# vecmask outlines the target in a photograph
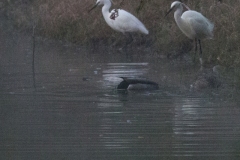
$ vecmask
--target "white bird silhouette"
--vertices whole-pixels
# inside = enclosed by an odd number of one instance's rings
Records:
[[[213,37],[213,32],[214,24],[212,23],[205,17],[200,13],[193,10],[190,10],[190,8],[184,4],[178,1],[172,2],[170,10],[167,12],[166,17],[171,11],[175,10],[174,15],[175,20],[178,26],[183,33],[189,38],[194,40],[195,42],[195,54],[197,51],[197,43],[199,43],[199,48],[200,52],[199,57],[201,67],[203,63],[202,58],[202,53],[201,40],[206,38],[208,39],[212,39]],[[183,11],[183,7],[186,7],[188,10],[184,12]]]
[[[102,9],[102,13],[104,18],[106,22],[111,28],[115,30],[124,33],[122,34],[133,32],[140,32],[144,34],[148,34],[149,32],[141,21],[134,16],[130,13],[124,10],[120,9],[113,9],[110,13],[109,10],[111,6],[111,1],[109,0],[97,0],[96,4],[90,11],[97,7],[99,5],[103,5]]]

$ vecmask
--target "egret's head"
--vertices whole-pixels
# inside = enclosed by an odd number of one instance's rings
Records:
[[[113,0],[97,0],[96,4],[99,5],[103,5],[108,3],[112,3],[115,4]]]
[[[115,4],[117,4],[113,2],[115,1],[111,0],[97,0],[96,3],[96,5],[101,5],[110,4],[108,3],[112,4],[111,3]]]
[[[97,0],[96,3],[96,5],[104,5],[104,0]]]
[[[180,7],[184,7],[183,6],[188,10],[190,10],[190,8],[186,5],[183,3],[178,1],[174,1],[171,5],[171,8],[170,9],[165,16],[165,17],[172,11],[174,11]]]
[[[171,6],[170,10],[166,13],[165,17],[172,11],[177,10],[175,9],[179,7],[183,4],[182,3],[178,1],[174,1],[171,5]]]
[[[171,9],[178,8],[181,4],[182,6],[182,3],[178,1],[174,1],[171,5]]]
[[[171,8],[175,8],[175,9],[182,6],[186,8],[188,10],[190,10],[190,8],[185,4],[178,1],[176,1],[171,4]]]
[[[112,0],[97,0],[95,5],[88,11],[90,12],[91,11],[99,5],[102,5],[110,3],[111,5],[111,2],[114,4]]]
[[[95,5],[89,10],[89,12],[96,8],[98,5],[103,5],[104,4],[104,0],[97,0]]]

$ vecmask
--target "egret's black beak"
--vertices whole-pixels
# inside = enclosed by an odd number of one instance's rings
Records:
[[[89,11],[90,12],[98,6],[100,2],[99,2],[95,4]]]
[[[176,7],[171,8],[166,14],[165,17],[175,8]]]

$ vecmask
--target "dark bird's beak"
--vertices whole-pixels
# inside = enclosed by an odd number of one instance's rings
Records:
[[[99,2],[95,4],[89,11],[90,12],[98,6],[100,2]]]
[[[165,18],[174,8],[175,7],[172,8],[166,13]]]

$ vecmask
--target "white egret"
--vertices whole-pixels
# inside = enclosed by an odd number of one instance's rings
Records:
[[[199,59],[202,67],[203,62],[202,61],[202,53],[201,40],[206,38],[208,39],[212,39],[213,37],[213,32],[214,24],[212,23],[205,17],[200,13],[193,10],[190,10],[190,8],[184,4],[178,1],[172,2],[170,10],[167,12],[166,17],[171,11],[175,10],[174,15],[175,20],[178,26],[183,33],[189,38],[194,40],[195,42],[195,55],[197,51],[197,43],[199,43],[199,51],[200,49]],[[187,11],[183,12],[183,7],[187,7]]]
[[[124,34],[132,32],[140,32],[144,34],[148,34],[149,32],[141,21],[134,16],[130,13],[124,10],[120,9],[113,9],[110,13],[109,10],[111,6],[111,1],[109,0],[97,0],[96,4],[90,11],[97,7],[99,5],[103,5],[102,9],[102,13],[104,18],[106,22],[111,28]]]

